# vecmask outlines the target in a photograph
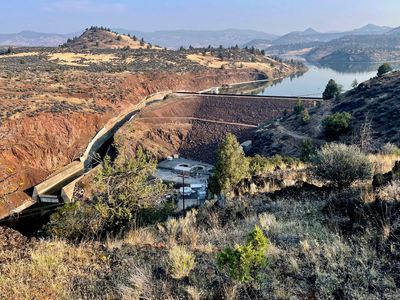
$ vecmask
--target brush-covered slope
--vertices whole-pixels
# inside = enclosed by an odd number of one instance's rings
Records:
[[[339,141],[350,143],[357,143],[360,138],[360,127],[367,122],[370,123],[371,131],[373,139],[372,149],[376,149],[388,142],[400,145],[400,97],[399,93],[400,85],[400,72],[394,72],[381,77],[376,77],[359,85],[355,89],[351,90],[344,95],[342,100],[333,100],[325,101],[321,106],[310,109],[310,121],[305,124],[302,120],[301,115],[290,114],[278,121],[266,124],[259,130],[253,142],[253,152],[262,153],[268,155],[279,153],[295,155],[300,155],[302,142],[307,139],[312,140],[315,145],[322,144],[326,141],[323,131],[322,121],[328,116],[338,112],[348,112],[352,115],[351,124],[351,129],[346,133],[339,137]]]
[[[69,39],[66,43],[61,46],[63,48],[67,48],[77,50],[84,50],[107,49],[119,49],[123,48],[140,49],[148,48],[152,46],[143,40],[139,40],[136,36],[125,35],[114,32],[107,28],[99,27],[92,27],[87,29],[78,37],[74,37],[73,39]]]
[[[400,56],[400,35],[392,34],[387,34],[383,35],[365,35],[355,36],[357,35],[346,36],[329,42],[317,47],[308,53],[305,57],[309,60],[324,63],[363,62],[376,62],[394,60],[398,60]]]

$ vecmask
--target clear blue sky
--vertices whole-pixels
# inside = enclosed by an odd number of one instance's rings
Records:
[[[400,25],[400,0],[394,0],[13,0],[9,1],[1,0],[0,13],[0,33],[7,33],[28,30],[65,33],[79,31],[91,25],[101,25],[116,28],[136,29],[145,31],[179,29],[220,29],[233,28],[252,29],[281,34],[291,31],[312,27],[320,31],[334,31],[351,29],[371,23],[396,27]]]

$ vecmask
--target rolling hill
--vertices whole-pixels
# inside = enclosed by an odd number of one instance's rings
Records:
[[[106,28],[100,27],[92,27],[85,30],[79,37],[75,37],[67,40],[67,42],[60,46],[63,48],[67,48],[77,50],[83,50],[106,49],[119,49],[123,48],[138,49],[144,49],[152,46],[144,41],[143,39],[141,40],[134,36],[132,37],[129,35],[119,34]]]
[[[400,35],[392,34],[385,34],[381,35],[362,35],[358,36],[354,35],[340,38],[321,45],[315,48],[305,55],[307,59],[314,62],[325,63],[335,63],[358,62],[375,62],[392,61],[400,59]]]

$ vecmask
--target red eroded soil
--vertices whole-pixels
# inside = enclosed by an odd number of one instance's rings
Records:
[[[27,98],[25,106],[31,110],[20,112],[1,124],[0,131],[6,133],[6,137],[0,140],[0,162],[3,167],[8,168],[13,172],[13,180],[21,185],[18,193],[12,197],[13,201],[5,205],[0,205],[0,217],[3,216],[25,198],[23,191],[42,181],[50,174],[61,167],[80,157],[89,142],[108,120],[126,110],[132,105],[138,103],[151,94],[162,91],[171,90],[201,90],[214,86],[256,79],[259,73],[251,70],[221,70],[217,69],[198,73],[172,73],[135,74],[125,73],[115,74],[118,79],[113,82],[113,96],[98,92],[107,90],[107,82],[101,85],[90,84],[80,91],[82,83],[78,78],[70,84],[72,86],[71,90],[77,92],[70,95],[74,99],[83,99],[83,104],[75,105],[72,99],[69,103],[68,94],[57,94],[57,97],[64,97],[66,105],[54,107],[54,103],[58,105],[60,101],[53,101],[50,96],[40,100],[40,107],[50,107],[50,110],[39,109],[33,113],[31,107],[37,106],[38,100],[31,101]],[[10,99],[5,97],[0,100],[0,107],[7,109]],[[4,185],[0,187],[3,191],[9,187]],[[8,92],[2,89],[2,95]],[[43,89],[50,84],[46,82]],[[118,91],[118,98],[114,95]],[[9,90],[11,95],[14,90]],[[92,95],[98,95],[97,99]]]

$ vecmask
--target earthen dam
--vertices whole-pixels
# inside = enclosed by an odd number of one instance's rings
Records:
[[[152,132],[168,131],[170,129],[176,129],[183,133],[177,146],[172,142],[159,141],[162,149],[158,156],[164,155],[163,151],[178,152],[187,157],[208,161],[207,156],[216,149],[218,143],[227,132],[233,132],[242,140],[251,138],[251,133],[263,122],[274,119],[286,111],[292,110],[299,97],[277,97],[203,93],[165,91],[148,97],[138,104],[128,108],[125,112],[109,121],[96,135],[89,144],[79,160],[75,161],[54,173],[45,180],[32,188],[32,193],[26,196],[26,200],[21,206],[10,209],[8,214],[0,216],[0,219],[13,215],[19,214],[36,203],[45,202],[49,203],[68,202],[72,200],[75,183],[91,169],[91,162],[94,155],[114,134],[123,134],[127,126],[122,125],[132,122],[139,132],[135,137],[126,134],[126,143],[132,144],[132,150],[138,145],[146,146],[147,141],[157,142],[157,138],[152,138]],[[313,106],[323,99],[317,98],[299,98],[308,106]],[[186,144],[191,141],[191,147]]]

